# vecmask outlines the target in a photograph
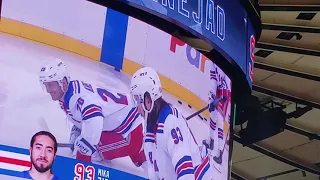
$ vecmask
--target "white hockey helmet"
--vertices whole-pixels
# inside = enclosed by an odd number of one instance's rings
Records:
[[[70,82],[70,78],[65,64],[62,60],[58,59],[51,59],[43,64],[41,67],[39,74],[39,80],[42,87],[45,90],[44,82],[52,82],[57,81],[62,90],[63,90],[62,83],[64,78],[67,78],[67,81]]]
[[[134,73],[131,80],[130,88],[131,94],[137,106],[140,102],[141,103],[144,110],[146,112],[150,113],[153,108],[154,104],[155,101],[161,97],[162,97],[162,88],[161,83],[159,77],[157,73],[153,68],[149,67],[143,67]],[[144,103],[145,99],[144,98],[146,93],[150,94],[151,102],[151,108],[149,109],[146,108]]]

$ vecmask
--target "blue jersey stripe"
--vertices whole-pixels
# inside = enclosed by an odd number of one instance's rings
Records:
[[[102,108],[101,107],[94,104],[89,104],[91,105],[88,105],[84,108],[83,109],[81,113],[83,116],[84,114],[88,109],[93,108],[97,108],[101,111]]]
[[[77,93],[80,93],[80,84],[78,80],[76,81],[77,85]]]
[[[81,120],[85,120],[84,121],[95,117],[99,117],[99,116],[103,118],[104,118],[104,115],[103,114],[99,112],[94,112],[96,113],[93,113],[82,118],[84,119]]]
[[[177,179],[181,178],[183,176],[191,174],[194,174],[194,170],[192,169],[185,169],[187,170],[182,170],[178,175]]]
[[[83,138],[79,140],[85,144],[85,145],[91,149],[92,153],[96,152],[95,151],[95,148],[87,141]]]
[[[138,113],[137,113],[134,118],[131,122],[121,133],[122,134],[124,134],[128,132],[134,123],[137,118],[138,118],[140,114]]]
[[[208,162],[207,164],[204,168],[202,172],[200,174],[197,180],[202,180],[203,177],[208,170],[210,166],[210,165]]]
[[[80,85],[79,81],[75,80],[76,81],[70,81],[70,83],[69,83],[67,92],[65,94],[64,99],[65,107],[68,111],[70,109],[69,104],[71,98],[74,94],[75,90],[74,89],[74,85],[72,84],[76,84],[77,90],[76,88],[76,93],[80,93]]]
[[[163,130],[157,130],[157,133],[164,133]]]
[[[149,142],[154,143],[156,141],[152,139],[145,139],[145,142]]]
[[[176,172],[177,170],[177,168],[183,163],[187,161],[191,161],[192,163],[192,160],[191,156],[184,156],[176,163],[175,170]]]
[[[127,121],[128,119],[132,114],[135,110],[137,108],[132,108],[128,114],[125,119],[121,124],[119,127],[123,126]]]

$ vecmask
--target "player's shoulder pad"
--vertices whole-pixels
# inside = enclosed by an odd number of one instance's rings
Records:
[[[158,123],[160,123],[164,124],[167,118],[170,114],[178,118],[179,117],[178,112],[178,110],[171,105],[169,104],[167,104],[167,105],[163,107],[159,114]]]
[[[69,110],[70,100],[75,94],[80,94],[80,82],[77,80],[73,80],[75,81],[70,81],[67,92],[65,93],[64,100],[66,108],[67,110],[68,108]]]

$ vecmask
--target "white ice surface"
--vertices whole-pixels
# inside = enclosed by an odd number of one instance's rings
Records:
[[[29,143],[32,135],[39,130],[50,130],[56,137],[58,142],[64,143],[68,142],[70,124],[66,121],[64,113],[60,109],[58,103],[51,101],[50,97],[43,91],[39,83],[37,74],[39,70],[40,65],[51,57],[59,58],[65,61],[70,71],[71,78],[97,83],[102,86],[111,89],[117,90],[120,92],[128,92],[128,86],[130,79],[127,75],[120,73],[101,63],[94,62],[80,56],[55,48],[31,41],[5,34],[0,34],[0,144],[24,148],[29,148]],[[198,116],[189,120],[188,123],[199,144],[202,140],[209,137],[209,129],[208,122],[202,121]],[[145,176],[140,168],[136,168],[131,162],[129,158],[125,157],[114,160],[111,165],[107,166],[141,176]],[[177,98],[165,93],[164,98],[171,103],[177,106],[184,115],[186,117],[192,114],[195,110],[190,108],[185,104],[179,104]],[[58,155],[70,157],[71,153],[69,149],[63,148],[59,148]],[[228,171],[226,167],[221,174],[217,172],[215,179],[227,179]],[[228,163],[227,155],[229,151],[225,150],[224,157],[224,164]],[[8,179],[1,175],[0,179]],[[19,179],[15,178],[10,177],[10,179]]]

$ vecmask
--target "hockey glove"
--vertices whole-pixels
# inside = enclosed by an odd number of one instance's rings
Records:
[[[225,103],[227,101],[228,97],[227,96],[223,96],[223,99],[222,99]]]
[[[96,150],[94,146],[90,144],[90,143],[80,136],[75,140],[75,141],[74,145],[76,153],[76,159],[79,160],[87,162],[91,162],[91,157],[94,152],[96,152]]]
[[[211,91],[209,91],[208,94],[208,104],[210,104],[214,101],[215,97],[215,93],[214,93]]]
[[[209,112],[213,112],[215,109],[215,105],[212,104],[214,103],[210,103],[209,106]]]
[[[81,129],[77,127],[74,125],[71,130],[69,141],[70,144],[74,144],[77,137],[80,136],[81,132]],[[74,146],[73,147],[72,145],[71,150],[74,151]]]
[[[209,112],[211,112],[215,110],[215,108],[217,105],[221,100],[225,101],[226,99],[226,97],[220,97],[216,99],[209,104]]]

